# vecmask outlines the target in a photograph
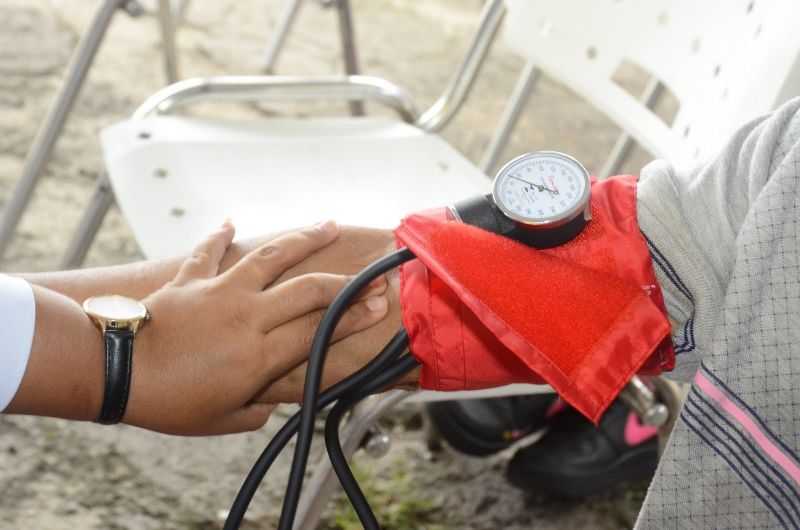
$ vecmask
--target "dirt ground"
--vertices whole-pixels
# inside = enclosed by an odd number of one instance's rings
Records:
[[[110,428],[45,419],[0,417],[0,528],[85,529],[218,528],[244,476],[266,441],[293,409],[285,407],[259,432],[218,438],[182,439],[154,434],[128,427]],[[509,453],[486,459],[470,459],[448,451],[433,453],[427,449],[414,410],[405,409],[390,419],[393,444],[390,454],[374,462],[362,454],[356,459],[381,514],[412,513],[395,527],[488,529],[545,528],[618,528],[631,526],[642,488],[622,489],[576,503],[523,494],[504,483],[502,472]],[[129,115],[147,96],[165,84],[152,1],[145,14],[135,19],[121,11],[114,21],[17,235],[1,263],[3,271],[44,270],[54,268],[85,206],[102,165],[97,133],[102,127]],[[89,22],[97,2],[81,0],[0,0],[0,205],[10,195],[39,124],[54,95],[70,53]],[[362,72],[387,78],[406,88],[421,109],[433,102],[446,85],[469,38],[482,3],[476,0],[353,0]],[[178,36],[182,76],[257,73],[264,46],[283,0],[193,2]],[[573,154],[591,170],[599,170],[619,131],[561,85],[542,78],[501,160],[534,149],[554,149]],[[463,111],[442,135],[472,160],[479,160],[523,63],[499,42],[492,52]],[[334,12],[307,1],[276,69],[281,74],[324,74],[341,71]],[[142,259],[122,217],[114,210],[105,222],[87,261],[90,266]],[[288,454],[276,464],[254,502],[246,522],[253,527],[273,528],[289,463]],[[350,528],[341,500],[331,501],[325,527]],[[625,169],[636,173],[648,156],[636,152]],[[623,80],[636,89],[642,82],[631,74]],[[261,119],[265,112],[240,108],[240,112]]]

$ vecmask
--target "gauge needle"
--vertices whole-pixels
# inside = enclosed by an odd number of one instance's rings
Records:
[[[552,194],[558,194],[558,190],[556,188],[555,190],[553,189],[547,188],[543,178],[542,179],[542,184],[540,187],[540,191],[547,191],[551,193]]]
[[[553,175],[550,175],[549,177],[549,181],[553,188],[557,194],[560,193],[560,192],[556,183]]]
[[[538,184],[531,182],[525,180],[514,176],[509,174],[509,177],[529,185],[533,190],[534,186],[538,191],[542,192],[547,191],[553,193],[558,193],[558,192],[550,189],[543,185]]]

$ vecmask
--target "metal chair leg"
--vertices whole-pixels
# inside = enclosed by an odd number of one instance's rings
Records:
[[[274,73],[274,66],[278,56],[301,5],[301,0],[287,0],[281,13],[276,27],[271,36],[267,44],[261,64],[262,71],[268,74]]]
[[[624,131],[618,138],[599,174],[601,180],[613,175],[617,174],[621,166],[627,158],[633,145],[633,138]],[[663,86],[658,79],[652,78],[642,94],[641,101],[648,108],[652,109],[657,102],[663,91]]]
[[[620,399],[638,415],[639,419],[643,424],[656,427],[660,427],[668,421],[669,417],[669,411],[665,404],[661,403],[657,394],[647,386],[639,376],[634,376],[625,386],[619,395]]]
[[[341,438],[343,453],[349,459],[360,446],[365,435],[372,425],[385,414],[406,398],[408,392],[397,390],[393,390],[375,398],[364,400],[354,408],[342,432]],[[312,475],[300,500],[293,530],[312,530],[316,528],[323,511],[336,486],[336,477],[328,459],[327,454],[323,454]]]
[[[39,178],[42,173],[65,122],[112,19],[118,8],[126,8],[129,0],[104,0],[96,13],[87,33],[82,38],[66,70],[65,79],[38,132],[24,165],[17,186],[5,205],[0,223],[0,256],[3,254],[26,207]]]
[[[659,457],[663,454],[677,418],[685,400],[688,394],[690,385],[668,380],[662,376],[658,376],[650,379],[653,384],[658,400],[666,406],[669,412],[669,416],[667,420],[663,425],[659,427]]]
[[[501,118],[500,123],[494,133],[481,160],[479,167],[485,173],[489,174],[506,144],[518,121],[520,115],[528,99],[537,78],[538,70],[535,64],[530,61],[525,64],[512,94]]]
[[[107,175],[103,173],[98,180],[96,188],[90,203],[60,263],[60,269],[73,269],[81,266],[104,218],[114,201],[113,191]]]
[[[162,47],[164,55],[164,62],[165,74],[169,85],[178,81],[178,63],[175,40],[175,32],[177,24],[177,17],[173,10],[172,0],[159,0],[158,14],[159,22],[162,38]]]
[[[359,75],[359,69],[354,30],[350,0],[336,0],[343,58],[346,75]],[[349,103],[352,116],[360,116],[364,115],[364,106],[362,101],[353,101]]]

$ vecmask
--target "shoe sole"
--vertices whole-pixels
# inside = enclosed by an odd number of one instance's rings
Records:
[[[627,452],[611,464],[600,469],[593,470],[588,473],[558,474],[542,472],[527,472],[519,466],[508,466],[506,473],[508,481],[513,485],[521,489],[572,498],[584,497],[607,490],[622,483],[642,480],[652,476],[655,472],[658,463],[657,452],[657,439],[654,438]]]

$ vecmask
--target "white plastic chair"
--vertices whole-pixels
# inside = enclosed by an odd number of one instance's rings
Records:
[[[488,192],[490,181],[460,154],[439,137],[395,119],[316,119],[306,123],[281,119],[246,125],[178,117],[156,117],[120,123],[103,131],[102,141],[117,200],[143,252],[149,257],[160,257],[192,249],[201,234],[209,232],[230,213],[242,238],[301,226],[314,219],[334,219],[343,224],[393,228],[409,212],[446,203],[454,197]]]
[[[800,93],[800,33],[796,28],[800,15],[800,3],[795,0],[633,0],[553,1],[507,0],[507,22],[504,29],[504,41],[529,62],[519,84],[518,99],[526,99],[534,74],[539,70],[564,84],[605,114],[655,157],[668,159],[675,163],[690,163],[713,154],[737,127]],[[671,125],[665,123],[641,101],[629,94],[613,80],[614,74],[625,60],[652,74],[653,79],[644,97],[645,103],[652,104],[660,88],[666,86],[678,100],[680,107]],[[622,138],[618,144],[614,156],[601,174],[606,177],[619,166]],[[511,113],[503,130],[507,134],[518,114]]]
[[[453,83],[429,110],[421,115],[400,88],[383,80],[362,76],[299,78],[272,76],[239,76],[190,79],[171,85],[153,95],[131,118],[105,129],[101,136],[109,178],[103,177],[62,265],[75,266],[81,262],[114,195],[144,255],[151,258],[188,250],[226,216],[232,216],[242,236],[295,227],[330,215],[343,223],[392,228],[409,212],[449,202],[479,192],[488,192],[491,180],[433,132],[448,122],[464,100],[501,21],[504,10],[502,0],[491,0],[483,10],[478,30]],[[208,100],[243,101],[329,100],[372,101],[394,108],[401,120],[375,117],[268,119],[249,124],[194,119],[175,115],[177,109]]]

